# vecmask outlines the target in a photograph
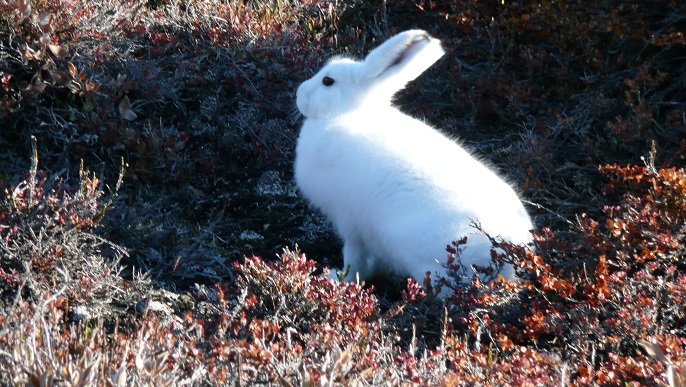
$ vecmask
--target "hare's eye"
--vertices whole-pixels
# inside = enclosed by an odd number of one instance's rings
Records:
[[[334,79],[329,77],[324,77],[322,81],[323,85],[328,86],[330,86],[334,84]]]

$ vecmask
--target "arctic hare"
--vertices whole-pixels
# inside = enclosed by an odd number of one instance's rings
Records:
[[[295,163],[295,181],[303,195],[331,221],[344,242],[343,257],[352,279],[357,271],[361,279],[382,272],[409,274],[421,284],[428,271],[445,277],[445,270],[441,264],[447,257],[445,246],[464,236],[468,236],[468,243],[461,257],[463,265],[487,265],[490,261],[491,242],[485,235],[476,235],[471,220],[480,222],[484,230],[493,237],[500,236],[517,244],[531,241],[532,222],[514,189],[486,165],[450,139],[425,123],[401,112],[391,104],[392,96],[444,55],[440,41],[421,30],[410,30],[396,35],[369,53],[365,60],[333,59],[310,79],[302,83],[297,91],[297,107],[305,118],[297,141]],[[508,265],[501,273],[507,278],[514,278],[514,269]]]

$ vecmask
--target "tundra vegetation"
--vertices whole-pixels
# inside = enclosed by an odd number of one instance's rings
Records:
[[[0,371],[0,384],[57,385],[426,385],[540,385],[685,386],[686,250],[686,4],[676,0],[424,1],[420,0],[256,1],[178,0],[0,0]],[[492,258],[516,264],[521,282],[475,280],[455,290],[444,304],[434,297],[437,288],[405,280],[367,284],[330,282],[320,274],[323,267],[340,265],[340,244],[328,224],[299,197],[292,184],[293,149],[300,122],[294,111],[294,90],[332,55],[362,56],[392,34],[413,27],[426,29],[444,41],[447,57],[396,97],[398,106],[461,139],[520,188],[537,223],[534,246],[526,248],[495,239],[501,248]],[[455,276],[472,272],[459,264],[460,251],[470,242],[458,236],[445,254]]]

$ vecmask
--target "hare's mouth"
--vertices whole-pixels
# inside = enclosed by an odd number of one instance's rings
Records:
[[[413,50],[413,48],[417,46],[422,43],[426,43],[430,42],[431,36],[425,33],[415,36],[411,41],[410,40],[400,52],[396,58],[391,64],[389,68],[397,65],[403,62]]]

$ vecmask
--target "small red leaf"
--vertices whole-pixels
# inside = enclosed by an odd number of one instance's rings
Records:
[[[41,31],[46,34],[52,32],[52,28],[53,14],[49,12],[42,12],[38,15],[37,20],[38,24]]]
[[[67,66],[68,66],[68,69],[72,77],[75,78],[77,77],[78,71],[75,65],[71,62],[69,62]]]
[[[49,71],[49,74],[55,83],[60,85],[62,84],[66,84],[70,79],[67,73],[63,71]]]
[[[56,56],[60,58],[65,58],[70,56],[70,55],[67,51],[67,50],[58,45],[55,45],[49,44],[48,47],[52,53]]]

